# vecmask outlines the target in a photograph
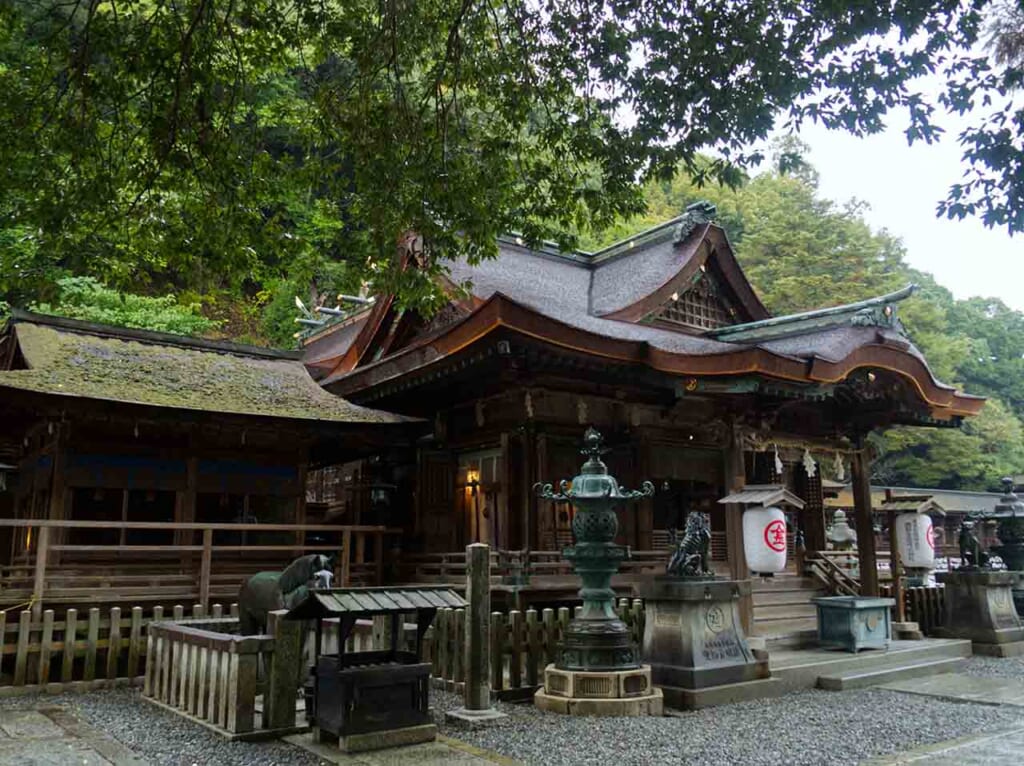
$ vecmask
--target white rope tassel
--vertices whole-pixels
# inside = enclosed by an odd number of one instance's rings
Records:
[[[815,477],[817,470],[817,466],[809,450],[805,449],[802,461],[804,467],[808,477]]]

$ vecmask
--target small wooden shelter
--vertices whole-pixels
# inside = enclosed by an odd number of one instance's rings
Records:
[[[105,597],[131,602],[189,598],[197,602],[196,582],[204,566],[207,597],[212,577],[223,598],[237,592],[239,573],[275,566],[301,553],[319,520],[306,513],[307,466],[338,462],[368,454],[410,437],[411,419],[355,405],[322,390],[310,378],[296,354],[15,311],[0,335],[0,458],[18,466],[16,481],[8,482],[6,519],[0,521],[9,538],[0,555],[4,568],[2,599],[10,603],[47,594],[52,603],[77,603]],[[323,539],[335,553],[342,542],[338,539]]]

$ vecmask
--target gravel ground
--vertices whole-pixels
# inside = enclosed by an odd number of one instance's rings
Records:
[[[200,726],[143,701],[138,689],[114,689],[95,692],[55,695],[35,695],[0,699],[0,709],[30,709],[43,705],[63,705],[86,724],[118,740],[154,766],[316,766],[322,762],[308,752],[282,742],[228,742],[218,735]]]
[[[865,759],[980,732],[1024,724],[1024,710],[949,702],[873,689],[843,692],[803,691],[775,699],[754,701],[662,718],[576,718],[541,712],[529,705],[497,705],[509,718],[492,728],[475,732],[445,730],[446,734],[534,766],[589,764],[602,761],[620,766],[645,765],[655,763],[760,766],[810,766],[856,764]],[[456,696],[434,692],[433,701],[439,720],[443,709],[462,704]]]
[[[1002,658],[979,656],[972,656],[968,661],[966,667],[962,672],[969,675],[981,677],[988,677],[1019,680],[1024,681],[1024,657]]]

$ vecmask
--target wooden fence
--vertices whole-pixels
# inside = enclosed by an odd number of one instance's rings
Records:
[[[931,635],[936,627],[942,627],[944,620],[944,587],[940,585],[923,587],[904,587],[905,614],[908,621],[917,622],[924,635]],[[880,589],[880,596],[892,597],[892,585],[882,585]]]
[[[163,607],[157,606],[146,616],[141,605],[123,611],[117,606],[103,612],[95,607],[81,613],[76,609],[68,609],[61,619],[56,619],[54,610],[45,610],[39,620],[27,609],[15,612],[0,611],[0,634],[2,641],[0,652],[0,696],[40,691],[58,692],[66,688],[90,688],[141,683],[147,655],[149,626],[167,619],[183,620],[186,612],[182,606],[176,606],[165,614]],[[215,603],[209,613],[212,618],[223,618],[223,606]],[[192,618],[201,619],[208,614],[199,604],[192,608]],[[232,604],[229,609],[229,615],[236,616],[237,606]]]
[[[556,650],[570,621],[570,609],[563,607],[556,611],[552,609],[519,611],[513,610],[506,614],[494,611],[491,615],[489,637],[491,648],[491,687],[498,699],[509,700],[529,698],[542,683],[544,666],[555,661]],[[436,686],[451,691],[460,691],[465,681],[464,651],[465,614],[463,609],[440,609],[424,640],[424,660],[433,663],[433,681]],[[626,622],[637,642],[643,641],[643,603],[639,600],[620,599],[617,606],[618,615]]]

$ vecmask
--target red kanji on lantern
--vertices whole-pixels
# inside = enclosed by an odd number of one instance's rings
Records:
[[[777,519],[768,524],[764,529],[764,540],[767,546],[774,551],[781,552],[786,549],[786,526],[784,521]]]
[[[935,549],[935,537],[936,533],[934,529],[933,525],[930,521],[927,526],[925,534],[925,538],[930,548]]]

